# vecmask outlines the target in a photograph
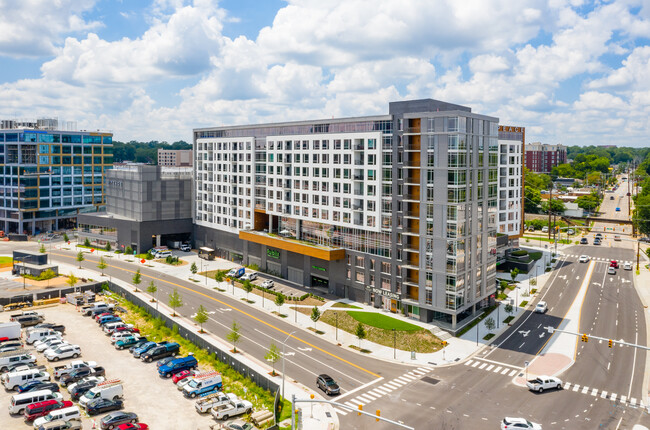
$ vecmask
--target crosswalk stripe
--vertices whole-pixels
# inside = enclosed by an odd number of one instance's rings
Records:
[[[468,366],[473,363],[473,360],[469,360],[465,362],[464,365]]]
[[[369,393],[362,393],[364,394],[360,394],[359,397],[363,397],[364,399],[366,398],[370,399],[370,401],[378,399],[377,398],[377,397],[372,395]]]
[[[621,396],[620,398],[620,402],[623,403],[625,403],[627,398],[626,396]]]
[[[566,382],[564,386],[564,389],[567,390],[571,387],[571,383],[570,382]]]
[[[429,373],[431,369],[429,368],[425,368],[421,367],[417,369],[420,370],[426,373]]]
[[[489,371],[496,366],[493,365],[491,365],[487,367],[486,370],[487,371]]]
[[[367,403],[366,401],[362,399],[358,396],[356,398],[352,399],[352,402],[356,403],[357,405],[360,404],[365,406]]]
[[[501,373],[503,375],[504,375],[509,372],[510,369],[506,367],[506,369],[505,367]]]
[[[358,404],[355,404],[350,401],[343,403],[355,409],[359,408],[358,407]]]
[[[396,389],[400,387],[399,385],[390,383],[391,382],[387,382],[383,385],[386,387],[390,388],[391,390],[391,391]]]
[[[418,369],[415,369],[408,373],[413,373],[418,375],[422,375],[428,373],[423,371],[422,371]]]
[[[417,373],[413,371],[409,372],[408,371],[408,375],[414,377],[412,378],[416,378],[416,379],[420,377],[421,375],[421,373],[417,372]]]
[[[401,378],[406,379],[410,381],[417,379],[418,379],[418,378],[411,375],[405,374],[401,376]]]
[[[582,394],[586,394],[589,389],[589,387],[584,386],[581,392]]]
[[[401,383],[401,384],[405,384],[410,382],[411,381],[407,379],[400,376],[393,379],[395,380],[392,381],[397,381]]]
[[[377,393],[383,396],[388,394],[388,392],[378,387],[370,391],[372,393]]]
[[[579,384],[575,384],[573,387],[573,391],[576,392],[577,392],[580,386]]]
[[[496,373],[499,373],[501,371],[502,367],[503,366],[499,366],[493,370],[495,374]]]
[[[517,370],[513,370],[509,375],[510,377],[514,376],[517,372]]]
[[[594,388],[591,393],[591,395],[595,397],[597,395],[598,389]]]
[[[345,412],[341,409],[335,408],[334,409],[336,413],[344,416],[347,415],[347,412]]]
[[[471,366],[474,368],[478,366],[478,365],[482,363],[479,362],[477,361]]]
[[[631,398],[629,402],[631,406],[635,406],[636,404],[636,398]]]
[[[601,397],[600,395],[601,398],[606,398],[608,393],[608,392],[603,390],[601,393]]]
[[[479,365],[479,369],[481,369],[485,368],[488,364],[489,363],[483,363],[480,367]]]
[[[372,397],[366,393],[365,393],[358,396],[357,395],[357,399],[360,399],[365,402],[368,403],[372,402],[376,398]]]

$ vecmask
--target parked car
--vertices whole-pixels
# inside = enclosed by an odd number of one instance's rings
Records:
[[[183,244],[180,246],[180,250],[184,252],[191,252],[191,246],[188,244]]]
[[[5,352],[14,351],[23,348],[23,343],[18,340],[10,340],[12,341],[7,341],[2,343],[2,345],[0,345],[0,353]]]
[[[32,421],[40,417],[47,415],[50,411],[74,406],[71,401],[65,401],[58,399],[51,399],[53,400],[48,400],[31,404],[25,408],[24,416],[26,421]]]
[[[245,268],[243,267],[239,267],[237,268],[230,269],[226,276],[226,277],[233,278],[238,278],[245,274]]]
[[[248,280],[248,281],[252,281],[258,278],[258,274],[255,272],[248,272],[243,275],[242,275],[240,279],[243,281]]]
[[[57,379],[61,377],[65,374],[70,372],[76,369],[84,367],[90,367],[92,368],[97,366],[97,363],[93,361],[87,361],[77,360],[69,363],[65,365],[54,367],[54,377]]]
[[[53,392],[59,392],[60,389],[58,384],[55,382],[40,382],[38,383],[33,385],[28,389],[23,391],[26,392],[32,392],[44,390],[49,390]]]
[[[534,310],[535,313],[543,313],[547,312],[548,309],[547,304],[545,301],[539,301]]]
[[[169,363],[175,359],[175,357],[167,357],[157,361],[156,366],[157,364],[157,368],[160,368],[161,366],[169,364]]]
[[[542,375],[534,379],[527,381],[527,386],[529,390],[534,391],[541,393],[545,390],[551,389],[555,389],[560,390],[563,384],[561,380],[555,377]]]
[[[58,420],[81,420],[81,414],[79,408],[76,406],[70,406],[72,407],[63,408],[51,411],[46,415],[42,417],[38,418],[34,421],[34,428],[37,429],[42,425],[46,424],[46,423]]]
[[[115,428],[118,430],[148,430],[148,425],[143,423],[124,423],[126,424],[122,424]]]
[[[616,207],[615,211],[618,212],[622,211],[621,210],[620,207]]]
[[[178,353],[180,349],[180,345],[177,343],[167,343],[169,344],[160,345],[153,348],[145,353],[141,355],[141,360],[145,362],[151,362],[158,359],[167,357],[174,356]]]
[[[22,385],[18,386],[17,391],[20,393],[32,391],[34,391],[32,387],[42,384],[43,382],[39,380],[32,380]],[[44,368],[43,366],[43,370],[45,370]]]
[[[194,370],[184,370],[182,371],[177,373],[172,376],[172,381],[175,385],[176,384],[182,380],[189,377],[195,376],[198,372]]]
[[[595,238],[593,244],[596,245],[601,245],[601,239],[597,238]]]
[[[103,317],[101,317],[98,321],[98,325],[102,326],[108,323],[115,322],[121,322],[122,320],[119,316],[113,315],[108,315]]]
[[[17,360],[11,362],[14,364],[10,364],[0,369],[4,373],[11,372],[15,372],[40,367],[36,363],[36,358],[31,354],[25,352],[15,351],[20,353],[15,356],[10,356],[9,358],[17,358],[23,360]]]
[[[94,387],[100,382],[105,379],[102,377],[98,377],[95,379],[90,379],[85,381],[74,384],[73,383],[74,387],[71,386],[69,392],[70,390],[71,400],[75,401],[79,400],[81,396],[82,396],[89,390]]]
[[[115,429],[118,425],[126,423],[134,423],[138,422],[138,416],[134,413],[129,412],[115,411],[117,412],[112,412],[101,418],[100,423],[100,428],[103,430]]]
[[[615,275],[616,273],[616,269],[613,267],[609,267],[607,273],[611,275]]]
[[[36,328],[48,328],[61,333],[62,335],[65,331],[65,326],[60,324],[50,323],[40,323],[33,327]]]
[[[122,338],[115,342],[115,348],[120,350],[131,347],[133,345],[147,341],[146,337],[142,337],[138,335],[131,334],[131,336],[126,337]]]
[[[274,287],[274,281],[269,279],[267,279],[260,285],[264,288],[270,289]]]
[[[2,382],[7,390],[12,390],[16,389],[20,386],[32,381],[37,381],[41,382],[48,381],[52,378],[49,373],[37,368],[15,372],[2,374]]]
[[[123,401],[118,399],[114,400],[110,399],[103,399],[101,398],[93,400],[86,405],[86,409],[89,415],[94,415],[115,410],[119,410],[123,408]]]
[[[174,374],[183,370],[196,369],[198,368],[198,362],[193,355],[187,355],[189,356],[178,358],[173,360],[169,363],[158,368],[158,372],[160,376],[164,376],[166,378],[170,378]]]
[[[603,237],[604,236],[600,233],[596,233],[595,235],[595,239],[596,238],[602,239]]]
[[[234,416],[240,415],[245,413],[248,414],[252,412],[252,403],[248,401],[244,400],[238,400],[236,401],[231,401],[212,408],[211,411],[212,416],[217,420],[226,420]]]
[[[317,377],[317,386],[327,394],[329,395],[340,394],[340,388],[333,378],[326,374],[322,374]]]
[[[140,329],[134,327],[130,327],[126,326],[128,327],[119,327],[114,330],[113,333],[124,332],[136,333],[140,333]]]
[[[256,430],[256,427],[252,425],[254,424],[248,423],[240,419],[238,419],[223,425],[223,429],[228,430]]]
[[[548,226],[543,226],[541,231],[545,233],[549,232],[548,231]]]
[[[129,349],[135,358],[140,358],[141,354],[148,351],[158,345],[156,342],[151,341],[147,341],[138,346],[133,346]]]
[[[134,336],[134,334],[127,332],[120,332],[112,334],[110,340],[113,345],[117,340],[119,340],[125,338]]]
[[[542,426],[539,424],[531,422],[523,418],[506,417],[502,420],[501,425],[501,430],[542,430]]]
[[[82,430],[82,425],[81,421],[75,420],[56,420],[47,423],[39,427],[38,430]]]
[[[81,354],[80,346],[76,345],[61,345],[51,351],[45,351],[45,357],[50,361],[59,361],[60,359],[71,358],[69,357],[75,358],[79,357]]]
[[[44,342],[37,346],[36,349],[37,352],[43,352],[47,350],[48,349],[52,349],[59,346],[64,345],[68,345],[70,344],[66,341],[60,338],[55,338],[57,339],[52,339],[46,342]]]
[[[86,377],[91,376],[105,376],[105,368],[98,366],[93,368],[89,367],[82,367],[75,370],[69,373],[63,375],[60,379],[60,384],[64,387],[68,385],[78,381]]]

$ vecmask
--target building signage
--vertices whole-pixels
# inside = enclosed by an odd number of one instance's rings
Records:
[[[316,270],[325,272],[326,270],[325,268],[314,265],[311,266],[311,268]]]
[[[376,294],[395,300],[399,300],[400,298],[399,294],[398,293],[394,293],[390,291],[379,288],[377,288],[370,286],[365,286],[365,290],[372,293]]]
[[[118,188],[123,188],[123,183],[122,181],[112,180],[108,180],[107,183],[110,187],[111,186]]]
[[[523,132],[525,129],[525,127],[520,127],[506,126],[500,125],[498,129],[498,131],[509,132]]]
[[[280,252],[276,250],[271,249],[267,249],[267,256],[272,258],[279,259],[280,257]]]

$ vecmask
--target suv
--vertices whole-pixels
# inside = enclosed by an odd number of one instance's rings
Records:
[[[174,356],[178,353],[180,349],[180,345],[177,343],[167,343],[169,344],[161,345],[157,346],[146,352],[140,355],[141,360],[145,362],[151,362],[158,359],[167,357]]]
[[[191,246],[188,244],[183,244],[180,246],[180,250],[184,252],[191,252]]]
[[[322,390],[329,395],[338,394],[340,393],[340,389],[337,383],[330,376],[325,374],[322,374],[317,377],[317,386]]]
[[[583,238],[585,237],[581,238],[580,243],[581,244],[588,244],[588,242],[587,238]]]
[[[542,426],[539,424],[531,422],[523,418],[517,418],[507,417],[502,420],[501,425],[501,430],[512,429],[542,430]]]

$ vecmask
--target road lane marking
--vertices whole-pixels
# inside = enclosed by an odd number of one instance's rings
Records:
[[[376,379],[365,384],[352,390],[340,395],[337,397],[337,401],[354,393],[364,389],[384,379],[382,378],[378,379]]]
[[[571,391],[577,392],[580,386],[579,384],[575,384],[573,387],[573,390]]]
[[[588,392],[589,388],[590,387],[584,386],[581,392],[582,394],[586,394]]]
[[[636,361],[637,351],[638,348],[634,348],[633,362],[631,375],[630,386],[628,393],[628,397],[630,397],[632,388],[632,383],[634,379],[634,373]],[[635,344],[638,344],[638,330],[635,335]]]
[[[368,370],[361,366],[353,363],[319,347],[314,345],[309,342],[289,333],[282,329],[273,325],[272,324],[254,316],[246,311],[230,305],[218,299],[206,294],[180,284],[173,282],[149,275],[143,273],[142,276],[184,289],[226,306],[228,306],[234,310],[258,322],[293,338],[302,343],[351,366],[369,374],[379,379],[383,379],[380,375]],[[110,265],[107,266],[122,271],[135,274],[136,271],[121,267]],[[55,253],[50,255],[56,255],[70,259],[76,259],[76,256],[71,256]],[[89,261],[97,262],[93,260],[85,260],[91,262]]]
[[[471,366],[474,368],[478,366],[478,365],[482,363],[478,361],[477,361]]]
[[[508,368],[504,368],[504,370],[500,373],[503,375],[504,375],[510,371],[510,369]]]
[[[636,400],[637,402],[636,398],[630,398],[629,403],[631,406],[635,406],[636,404]]]
[[[620,398],[620,402],[623,403],[625,403],[627,398],[626,396],[621,396]]]
[[[490,370],[495,367],[495,365],[490,365],[484,370],[488,371],[492,371]]]
[[[347,415],[347,412],[345,412],[342,410],[337,408],[333,408],[336,412],[336,413],[344,416]]]
[[[391,382],[387,382],[383,385],[390,388],[393,390],[397,389],[401,386],[396,384],[395,384]]]
[[[611,398],[610,396],[610,400],[615,401],[616,401],[617,395],[618,394],[612,393]]]
[[[496,373],[499,373],[501,371],[502,367],[503,366],[498,366],[498,367],[494,369],[495,374]]]
[[[471,363],[472,365],[473,360],[469,359],[471,360],[469,360],[465,362],[464,361],[464,365],[469,366]]]

